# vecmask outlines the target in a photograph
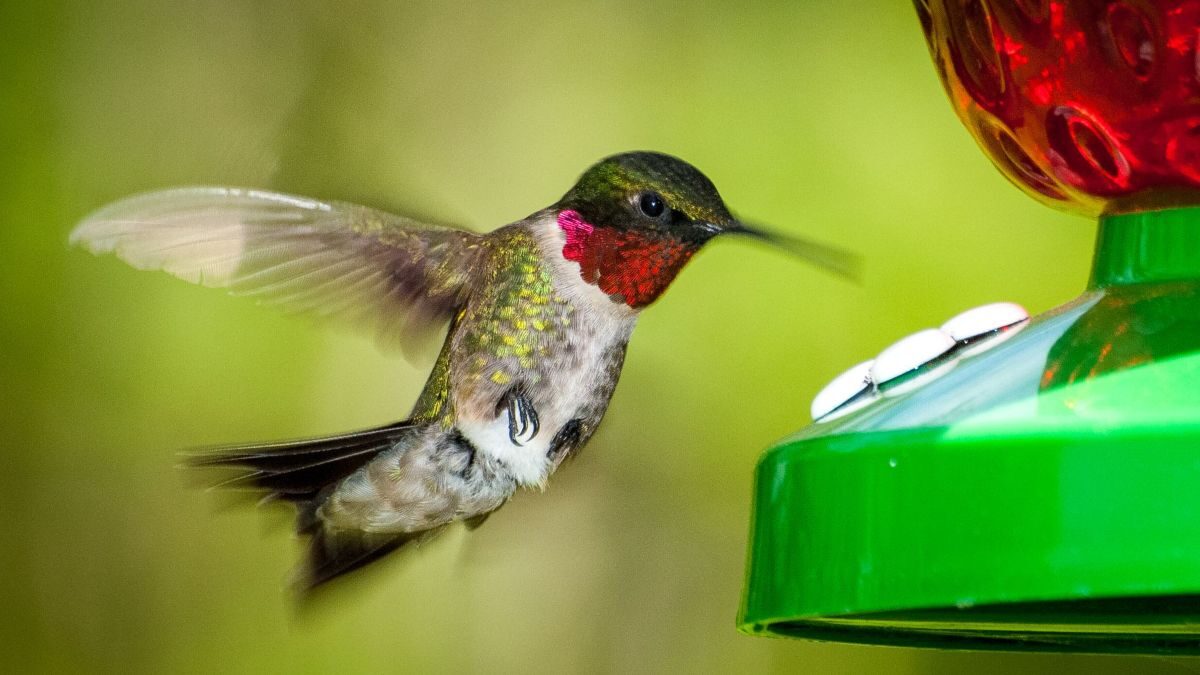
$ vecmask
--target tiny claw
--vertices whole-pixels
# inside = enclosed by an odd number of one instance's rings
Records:
[[[520,390],[512,389],[507,396],[508,426],[510,441],[520,448],[539,434],[540,426],[538,416],[532,404]]]

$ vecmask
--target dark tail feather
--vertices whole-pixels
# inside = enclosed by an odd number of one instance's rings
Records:
[[[326,486],[332,485],[372,459],[376,454],[389,448],[413,426],[409,421],[404,421],[377,428],[335,436],[312,439],[219,448],[193,455],[188,459],[194,467],[236,467],[246,471],[218,483],[214,487],[263,489],[267,499],[282,499],[296,503],[300,510],[300,531],[305,531],[305,510]]]
[[[325,583],[377,560],[407,544],[436,536],[442,528],[419,532],[398,534],[380,534],[357,531],[329,530],[319,526],[312,531],[307,558],[295,583],[299,590],[310,592]]]
[[[370,461],[380,452],[390,449],[415,427],[413,423],[404,421],[382,427],[330,437],[273,443],[216,448],[188,457],[191,465],[201,467],[229,467],[243,469],[241,473],[218,483],[214,487],[245,488],[266,491],[266,499],[281,499],[293,503],[297,510],[296,532],[310,537],[308,556],[295,583],[300,590],[307,591],[376,560],[408,543],[434,536],[441,528],[423,532],[378,534],[359,531],[327,529],[317,514],[319,507],[339,481]]]

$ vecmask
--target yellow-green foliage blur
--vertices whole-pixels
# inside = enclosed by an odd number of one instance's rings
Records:
[[[0,415],[0,670],[150,672],[901,672],[1100,672],[1177,667],[1163,660],[941,653],[773,640],[743,636],[733,628],[742,582],[753,465],[764,447],[808,422],[808,400],[828,378],[900,337],[975,304],[1011,298],[1038,312],[1074,296],[1085,283],[1093,226],[1039,206],[1006,183],[976,148],[945,102],[910,5],[895,1],[726,3],[160,2],[5,2],[0,10]],[[704,170],[742,216],[861,252],[868,268],[862,284],[846,283],[749,240],[719,241],[701,253],[639,325],[606,423],[582,455],[560,471],[544,494],[522,493],[476,533],[459,532],[368,569],[302,612],[291,602],[285,579],[299,551],[284,507],[256,509],[198,489],[177,463],[181,447],[336,432],[394,421],[407,412],[430,365],[378,353],[370,339],[283,316],[235,297],[68,248],[67,233],[88,211],[133,192],[186,184],[244,185],[352,201],[490,230],[557,200],[585,167],[605,154],[652,148],[681,156]]]

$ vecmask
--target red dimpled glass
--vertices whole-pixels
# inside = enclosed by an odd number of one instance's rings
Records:
[[[914,0],[936,67],[960,118],[992,160],[1010,180],[1036,198],[1055,207],[1089,215],[1112,214],[1200,204],[1200,0],[1136,0],[1059,2],[1040,0]]]

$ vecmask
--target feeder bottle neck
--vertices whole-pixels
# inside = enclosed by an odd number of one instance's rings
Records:
[[[1114,215],[1102,216],[1099,222],[1095,254],[1089,288],[1094,289],[1130,284],[1188,280],[1200,280],[1200,206]]]

